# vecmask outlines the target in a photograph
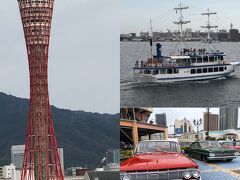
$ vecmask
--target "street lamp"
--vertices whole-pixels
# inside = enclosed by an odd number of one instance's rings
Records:
[[[197,125],[197,141],[199,141],[199,127],[202,123],[202,119],[201,118],[198,120],[194,119],[193,122],[196,127]]]

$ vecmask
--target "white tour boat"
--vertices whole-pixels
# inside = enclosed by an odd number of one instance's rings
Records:
[[[209,51],[204,48],[202,49],[190,48],[182,48],[178,55],[170,56],[162,56],[162,46],[159,42],[156,45],[156,55],[153,56],[145,61],[136,61],[134,68],[134,76],[137,81],[144,82],[167,82],[190,81],[195,81],[215,79],[224,78],[232,76],[237,66],[239,66],[240,62],[231,62],[227,59],[225,59],[225,53],[217,50],[213,51],[214,50]],[[191,22],[189,21],[183,21],[182,10],[189,7],[182,7],[181,4],[175,10],[180,12],[180,20],[174,23],[180,25],[180,42],[184,41],[183,40],[182,31],[182,25]],[[210,28],[216,28],[217,26],[210,26],[209,16],[217,13],[213,12],[210,12],[209,9],[207,13],[201,13],[208,16],[208,22],[207,26],[201,26],[208,29],[208,39],[205,40],[206,43],[211,43],[210,32]],[[153,39],[149,38],[150,44],[152,47],[152,40]]]

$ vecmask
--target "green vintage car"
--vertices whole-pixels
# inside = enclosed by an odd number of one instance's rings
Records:
[[[207,162],[213,160],[220,160],[231,161],[238,156],[238,152],[234,149],[225,148],[220,146],[219,142],[215,141],[203,141],[201,142],[195,142],[190,145],[185,151],[186,154],[193,158],[203,160],[201,161]]]

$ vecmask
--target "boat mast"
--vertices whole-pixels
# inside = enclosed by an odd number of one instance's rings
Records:
[[[151,58],[153,58],[153,51],[152,47],[153,37],[153,32],[152,21],[150,17],[150,42],[151,40],[150,44]]]
[[[214,26],[210,24],[210,15],[215,15],[218,13],[214,12],[210,12],[209,8],[208,8],[206,13],[202,13],[201,15],[207,15],[208,17],[207,25],[205,26],[201,26],[201,28],[205,28],[209,31],[208,32],[207,42],[211,42],[210,31],[212,28],[216,28],[219,26]]]
[[[183,40],[183,25],[191,22],[189,21],[184,21],[184,16],[183,18],[182,10],[185,10],[189,8],[190,7],[185,6],[184,8],[181,3],[180,3],[179,7],[174,8],[174,9],[176,12],[177,14],[179,11],[179,15],[180,13],[179,21],[173,22],[175,24],[180,25],[180,42],[184,41]]]

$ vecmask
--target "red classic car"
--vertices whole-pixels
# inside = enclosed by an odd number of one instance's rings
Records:
[[[179,180],[199,180],[201,179],[197,164],[189,158],[182,154],[178,143],[174,141],[165,141],[153,140],[155,141],[149,140],[151,141],[142,141],[137,145],[132,157],[121,163],[120,168],[120,180],[172,180],[170,179]]]
[[[240,152],[240,142],[238,141],[236,141],[236,145],[234,147],[233,142],[234,141],[219,141],[219,143],[220,143],[222,147],[227,148],[231,148],[235,149],[239,154]]]

